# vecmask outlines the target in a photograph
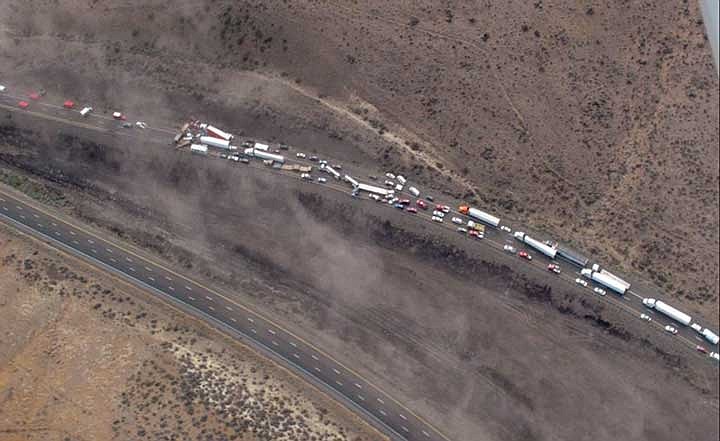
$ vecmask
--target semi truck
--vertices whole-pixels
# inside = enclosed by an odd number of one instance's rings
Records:
[[[554,259],[557,253],[556,249],[535,239],[532,238],[523,232],[516,232],[512,235],[518,240],[526,244],[545,255],[553,259]]]
[[[588,264],[589,260],[588,258],[574,251],[562,246],[558,246],[557,250],[557,254],[561,257],[575,265],[583,269]]]
[[[659,300],[652,298],[645,298],[641,301],[647,308],[653,309],[686,326],[688,326],[691,324],[692,320],[691,316]]]
[[[234,137],[230,134],[208,124],[205,128],[207,135],[213,137],[229,141]]]
[[[249,148],[244,150],[245,155],[252,157],[254,157],[265,160],[269,160],[274,161],[280,164],[284,164],[285,160],[283,156],[252,148]]]
[[[705,327],[701,333],[701,335],[704,337],[711,343],[715,345],[720,341],[720,337]]]
[[[192,144],[190,149],[192,154],[206,155],[208,154],[208,150],[207,146],[199,144]]]
[[[625,284],[620,283],[613,278],[599,272],[589,269],[585,268],[581,270],[581,275],[594,281],[612,290],[621,295],[624,295],[628,288]]]
[[[345,174],[344,179],[345,181],[350,183],[353,187],[358,187],[359,183],[358,181],[349,175]]]
[[[459,213],[467,215],[475,219],[486,223],[494,227],[499,227],[500,219],[488,213],[482,211],[478,209],[463,205],[459,206]]]
[[[321,168],[336,179],[339,180],[341,176],[341,174],[332,167],[328,165],[321,166]]]
[[[629,283],[617,276],[604,269],[601,269],[599,265],[597,264],[593,264],[592,266],[592,270],[600,273],[608,277],[613,279],[618,283],[625,286],[626,289],[629,289],[630,285],[630,283]]]
[[[230,143],[228,140],[218,138],[209,136],[200,136],[200,142],[209,146],[222,149],[228,150],[232,150]]]
[[[256,142],[255,141],[254,146],[255,150],[269,151],[269,145]]]

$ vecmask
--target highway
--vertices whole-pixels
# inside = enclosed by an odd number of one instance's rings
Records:
[[[411,441],[420,440],[450,440],[427,422],[357,373],[318,348],[244,305],[204,285],[134,252],[119,244],[106,240],[79,226],[68,223],[41,208],[28,205],[0,190],[0,219],[61,249],[128,280],[138,286],[161,296],[204,318],[209,318],[238,333],[285,362],[294,371],[318,384],[351,408],[361,413],[376,427],[394,439]]]
[[[305,341],[244,305],[212,289],[175,272],[114,242],[101,238],[81,227],[65,222],[39,206],[30,206],[0,190],[0,219],[85,260],[181,306],[186,310],[236,333],[252,344],[283,362],[296,372],[318,385],[362,415],[372,424],[393,438],[400,440],[450,440],[437,429],[357,373],[310,343]],[[169,147],[175,130],[151,126],[146,130],[121,128],[121,123],[109,117],[92,113],[86,118],[81,117],[78,110],[70,110],[43,100],[31,103],[30,109],[21,110],[17,106],[18,97],[0,93],[0,108],[54,121],[84,129],[114,134],[145,143],[152,142]],[[510,244],[519,249],[525,249],[535,258],[525,262],[531,270],[546,273],[549,260],[514,240],[510,234],[491,228],[486,228],[486,238],[482,240],[468,238],[469,246],[486,246],[509,259],[521,259],[503,252],[503,245]],[[598,299],[637,318],[644,312],[654,318],[646,325],[656,327],[659,333],[670,320],[641,305],[642,295],[631,291],[622,298],[611,293]],[[330,179],[326,184],[301,180],[296,173],[271,169],[254,160],[247,165],[225,161],[231,170],[241,173],[244,166],[298,180],[300,185],[320,185],[330,190],[350,194],[350,185]],[[711,346],[690,329],[675,324],[681,333],[665,338],[677,338],[696,356],[702,356],[694,350],[696,345]],[[580,276],[575,267],[566,263],[558,277],[582,295],[594,296],[592,282],[587,288],[576,285],[574,280]],[[467,218],[453,210],[442,224],[430,221],[432,210],[402,215],[416,217],[419,222],[427,222],[430,227],[454,230],[458,227],[449,221],[452,216]],[[367,176],[366,171],[345,166],[346,171],[356,177]],[[290,157],[287,162],[308,165],[317,165],[309,160],[300,160]],[[366,198],[357,198],[359,204],[378,204]],[[221,160],[213,156],[197,160]],[[400,211],[386,204],[388,210]],[[411,195],[404,193],[412,201]]]

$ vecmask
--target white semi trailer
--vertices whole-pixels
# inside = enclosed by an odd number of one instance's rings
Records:
[[[209,146],[222,149],[229,150],[234,150],[230,145],[230,141],[210,136],[200,136],[200,142]]]
[[[595,271],[586,268],[581,270],[581,275],[594,281],[614,291],[619,294],[624,295],[627,290],[629,286],[619,282],[614,278],[602,273]]]
[[[691,324],[692,320],[691,316],[659,300],[651,298],[644,298],[642,302],[647,307],[653,309],[686,326],[688,326]]]
[[[206,155],[208,154],[208,150],[207,146],[200,144],[191,144],[191,148],[190,149],[192,154]]]
[[[499,218],[490,214],[475,208],[472,208],[468,206],[463,205],[459,207],[459,213],[467,215],[475,219],[486,223],[494,227],[498,227],[500,220]]]
[[[358,181],[349,175],[345,174],[347,175],[344,175],[344,179],[345,181],[350,183],[353,187],[358,187],[359,183]]]
[[[249,148],[244,150],[245,155],[252,157],[254,157],[265,160],[269,160],[274,161],[281,164],[285,162],[285,160],[283,156],[267,152],[268,151],[258,150],[253,148]]]
[[[556,249],[535,239],[532,238],[523,232],[515,232],[514,237],[518,240],[528,245],[552,259],[554,259],[557,253]]]

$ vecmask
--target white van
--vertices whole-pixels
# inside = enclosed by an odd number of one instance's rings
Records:
[[[81,116],[85,117],[93,110],[92,107],[86,107],[82,109],[80,113],[81,115]]]

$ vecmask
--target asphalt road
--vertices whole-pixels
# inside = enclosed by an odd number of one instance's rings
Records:
[[[0,94],[0,107],[10,111],[29,114],[86,129],[109,133],[129,139],[135,139],[141,142],[165,145],[169,148],[176,130],[164,127],[149,119],[137,118],[150,123],[148,129],[122,128],[122,122],[105,115],[94,112],[85,117],[80,116],[80,106],[74,109],[66,109],[44,97],[37,101],[7,92]],[[690,328],[680,325],[665,316],[647,308],[642,305],[643,297],[663,298],[656,293],[642,293],[631,290],[624,296],[618,296],[606,288],[607,294],[602,300],[634,316],[639,320],[642,313],[652,316],[652,321],[648,325],[656,327],[659,332],[664,332],[664,327],[669,324],[675,327],[680,332],[675,337],[681,340],[689,350],[696,352],[695,348],[699,345],[718,352],[717,345],[712,345]],[[469,239],[491,247],[502,253],[504,244],[509,244],[518,249],[527,251],[534,258],[528,264],[540,271],[545,271],[550,260],[541,254],[515,240],[510,233],[487,227],[484,241]],[[263,172],[283,175],[288,178],[300,181],[305,185],[321,185],[332,190],[350,194],[351,190],[349,184],[328,178],[327,184],[319,184],[315,181],[302,181],[297,173],[269,168],[256,160],[252,160],[248,165],[228,161],[228,165],[236,165],[240,167],[250,167]],[[372,173],[379,178],[371,184],[381,186],[385,178],[382,172],[367,170],[348,164],[343,164],[342,174],[347,173],[359,180],[369,182],[365,177]],[[573,285],[576,278],[584,279],[573,264],[559,260],[554,262],[562,264],[562,273],[558,277]],[[458,227],[450,222],[450,218],[457,216],[466,222],[469,218],[452,209],[442,224],[432,222],[435,227],[455,230]],[[317,166],[316,162],[305,159],[296,158],[294,154],[295,149],[291,146],[291,151],[282,152],[286,157],[286,163]],[[428,212],[419,209],[415,216],[424,221],[431,222],[432,207]],[[588,287],[575,286],[585,294],[594,295],[592,288],[599,286],[588,280]],[[398,193],[398,197],[416,200],[407,190],[409,183],[403,192]],[[31,103],[27,109],[18,109],[17,102],[22,99]],[[527,231],[522,226],[503,222],[514,230]],[[322,156],[332,164],[344,162],[336,158],[329,158]],[[216,151],[206,159],[221,160]],[[240,144],[247,137],[238,137],[233,143]],[[365,199],[365,203],[376,203],[367,199],[365,194],[359,200]],[[278,148],[277,143],[268,143],[273,148]],[[388,211],[398,209],[388,206]],[[438,196],[435,203],[442,203]],[[136,119],[127,120],[133,124]]]
[[[0,191],[0,219],[107,270],[122,276],[137,285],[168,298],[205,318],[209,318],[240,334],[265,350],[286,362],[294,371],[320,385],[364,416],[374,425],[394,439],[436,441],[448,439],[431,425],[364,378],[316,347],[234,300],[203,285],[110,241],[103,239],[80,227],[65,222],[42,209],[30,206]]]

